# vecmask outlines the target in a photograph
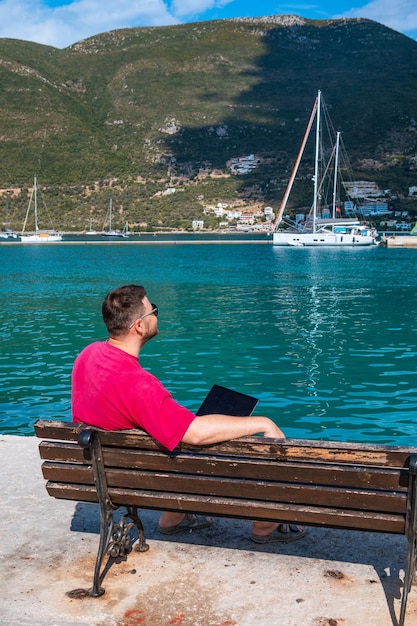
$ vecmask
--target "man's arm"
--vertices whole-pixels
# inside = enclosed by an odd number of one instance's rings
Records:
[[[255,435],[261,432],[265,437],[276,438],[285,438],[284,433],[268,418],[259,416],[238,417],[219,414],[211,414],[203,416],[197,416],[192,422],[182,438],[182,442],[194,445],[207,445],[226,441],[245,436]]]

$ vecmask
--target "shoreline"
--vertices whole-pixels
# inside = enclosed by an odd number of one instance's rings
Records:
[[[58,242],[38,243],[40,242],[24,243],[19,241],[11,242],[0,242],[0,245],[12,245],[16,246],[20,245],[26,247],[36,245],[48,246],[71,245],[154,245],[180,245],[229,244],[265,244],[272,245],[272,241],[264,240],[208,240],[190,240],[192,241],[174,240],[150,240],[146,241],[142,240],[114,240],[92,241],[88,240],[80,241],[65,240]]]
[[[190,233],[181,231],[174,232],[162,232],[154,233],[150,232],[144,233],[132,234],[128,237],[117,237],[111,238],[100,235],[89,235],[84,233],[70,232],[61,232],[64,238],[60,241],[39,243],[39,242],[26,243],[18,239],[0,239],[0,245],[21,245],[25,246],[32,245],[99,245],[124,244],[135,245],[200,244],[272,244],[272,237],[270,233],[264,232],[260,233],[256,232],[223,232],[219,231],[199,232]]]

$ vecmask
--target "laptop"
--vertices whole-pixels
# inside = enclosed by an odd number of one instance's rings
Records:
[[[258,402],[257,398],[235,391],[225,387],[214,384],[195,415],[200,416],[210,414],[222,414],[236,416],[248,416],[251,414]]]

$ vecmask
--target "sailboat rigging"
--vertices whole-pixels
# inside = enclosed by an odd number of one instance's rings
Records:
[[[112,199],[110,199],[109,210],[109,229],[108,231],[104,230],[103,229],[102,236],[106,237],[119,238],[125,238],[129,236],[126,232],[112,229]]]
[[[329,160],[325,164],[322,147],[323,141],[322,116],[323,110],[322,93],[318,91],[298,155],[278,212],[274,223],[273,244],[280,246],[314,246],[318,247],[331,246],[368,246],[376,243],[376,231],[360,222],[357,218],[341,217],[341,208],[338,196],[338,175],[340,168],[339,164],[341,141],[340,132],[337,132],[336,137]],[[287,230],[279,229],[284,217],[285,210],[308,139],[313,128],[314,121],[316,121],[315,136],[315,162],[313,180],[314,186],[312,207],[304,223],[300,221]],[[324,186],[329,183],[333,171],[333,194],[331,208],[321,206],[325,191]]]
[[[92,227],[92,218],[90,218],[89,229],[90,230],[86,231],[86,235],[96,235],[96,229],[95,231]]]
[[[35,175],[34,180],[34,184],[30,198],[21,235],[21,243],[53,243],[62,241],[62,235],[54,230],[40,230],[38,226],[37,188],[37,181]],[[35,230],[33,234],[27,235],[24,234],[32,202],[32,199],[34,202],[34,210]]]

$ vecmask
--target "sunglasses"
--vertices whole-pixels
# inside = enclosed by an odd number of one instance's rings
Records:
[[[151,303],[152,310],[140,317],[135,319],[135,321],[128,327],[129,329],[130,330],[138,320],[141,320],[150,315],[155,315],[155,317],[158,317],[159,309],[158,311],[158,306],[155,304]]]

